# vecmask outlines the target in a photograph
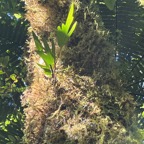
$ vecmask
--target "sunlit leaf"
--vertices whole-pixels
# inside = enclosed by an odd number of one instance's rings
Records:
[[[72,24],[74,20],[74,15],[73,17],[74,13],[74,4],[72,3],[70,7],[70,8],[66,21],[65,25],[63,22],[62,25],[57,27],[56,35],[57,35],[58,44],[61,48],[62,47],[67,44],[68,41],[70,36],[71,36],[75,29],[77,24],[77,22],[75,22],[72,26]]]
[[[77,22],[75,22],[69,32],[68,35],[70,37],[74,31],[77,25]]]
[[[15,13],[14,16],[18,19],[22,18],[22,15],[19,13]]]
[[[10,123],[10,121],[8,120],[5,121],[5,126],[9,125]]]
[[[42,51],[37,51],[37,52],[44,61],[47,66],[50,65],[54,66],[52,65],[54,65],[54,60],[53,56],[49,53],[46,54]]]
[[[18,82],[18,79],[17,79],[15,74],[11,74],[10,77],[15,83]]]
[[[68,29],[66,25],[62,23],[61,29],[66,35],[68,31]]]
[[[142,112],[142,116],[144,119],[144,112]]]
[[[40,41],[34,32],[32,32],[35,43],[36,47],[38,51],[42,51],[43,49],[43,47]]]
[[[0,75],[4,74],[5,72],[4,73],[1,69],[0,71]]]
[[[74,8],[74,3],[72,3],[70,7],[70,9],[67,17],[66,24],[69,28],[73,20]]]
[[[44,72],[46,75],[51,77],[52,75],[52,71],[47,69],[44,69]]]
[[[43,69],[50,69],[50,68],[49,64],[48,66],[46,65],[42,65],[38,63],[37,62],[38,66],[39,66]]]

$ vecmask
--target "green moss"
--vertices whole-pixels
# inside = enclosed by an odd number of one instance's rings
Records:
[[[104,144],[139,144],[142,138],[136,126],[136,115],[135,111],[136,103],[131,95],[127,92],[125,90],[123,86],[125,80],[120,76],[118,64],[114,58],[114,51],[115,47],[108,42],[108,33],[103,26],[99,16],[96,4],[83,2],[80,6],[76,14],[78,25],[76,31],[67,47],[62,53],[62,59],[63,65],[58,67],[58,71],[56,73],[57,81],[55,84],[48,82],[46,83],[50,85],[47,89],[47,105],[45,102],[44,109],[45,120],[40,131],[41,135],[39,143],[46,144],[93,144],[97,143]],[[39,108],[37,113],[40,112]]]

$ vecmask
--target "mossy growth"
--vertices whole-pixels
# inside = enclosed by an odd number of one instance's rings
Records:
[[[57,81],[54,83],[52,78],[47,78],[42,70],[36,65],[39,57],[34,52],[30,54],[29,59],[34,64],[33,73],[33,80],[29,88],[25,91],[22,99],[22,103],[24,107],[25,117],[24,137],[23,139],[25,144],[97,144],[139,144],[142,138],[136,126],[136,115],[135,111],[136,103],[133,98],[123,87],[124,82],[125,82],[119,73],[120,69],[114,58],[114,49],[116,48],[107,41],[108,33],[104,28],[101,22],[96,5],[95,1],[87,2],[83,1],[79,2],[75,2],[79,4],[77,7],[76,19],[78,22],[78,26],[76,31],[67,47],[63,50],[61,59],[59,60],[56,72],[56,77]],[[33,26],[34,30],[41,34],[45,32],[44,25],[39,25],[40,28],[37,30],[37,25]],[[34,48],[34,41],[30,39],[30,53]],[[56,14],[51,16],[51,20],[55,19]],[[48,23],[49,27],[53,27],[52,23]],[[59,16],[60,18],[63,14],[62,12]],[[31,22],[32,18],[28,17]],[[43,8],[41,4],[39,8]],[[47,28],[46,31],[50,31]],[[54,13],[57,12],[53,10]]]

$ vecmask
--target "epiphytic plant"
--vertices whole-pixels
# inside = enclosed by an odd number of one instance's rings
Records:
[[[37,49],[36,51],[38,55],[42,58],[45,64],[45,65],[38,64],[44,71],[46,75],[51,76],[54,74],[54,70],[53,72],[55,65],[55,48],[54,41],[52,41],[52,48],[50,48],[48,43],[47,43],[45,39],[42,40],[42,44],[34,32],[33,33],[33,37],[35,41],[35,44]]]
[[[38,64],[44,71],[47,76],[53,77],[55,76],[55,72],[56,64],[57,59],[55,51],[55,44],[53,39],[51,42],[51,48],[45,39],[42,39],[42,43],[39,39],[37,35],[33,32],[33,36],[37,50],[36,51],[38,55],[42,58],[45,64],[45,65]],[[73,33],[77,25],[77,21],[75,22],[74,22],[74,5],[73,2],[70,6],[70,9],[66,20],[66,24],[62,23],[62,25],[57,27],[56,33],[58,44],[58,45],[62,50],[62,47],[66,45],[70,37]],[[72,24],[73,22],[75,23],[73,24]],[[61,50],[60,51],[61,54]]]
[[[73,33],[76,27],[77,23],[77,22],[78,21],[74,22],[73,26],[72,24],[74,20],[74,15],[73,17],[74,11],[74,4],[72,3],[70,7],[70,8],[66,21],[65,25],[63,22],[62,25],[57,27],[57,34],[56,32],[57,36],[58,44],[61,48],[62,47],[67,44],[68,41],[70,37]]]

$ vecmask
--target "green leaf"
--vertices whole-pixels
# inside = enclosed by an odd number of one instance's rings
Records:
[[[35,43],[36,47],[38,51],[42,51],[43,49],[43,47],[40,41],[34,32],[32,32]]]
[[[52,45],[52,53],[55,61],[56,58],[55,49],[55,47],[54,40],[52,39],[51,43]]]
[[[56,31],[56,32],[58,43],[59,46],[62,47],[67,44],[68,40],[69,40],[69,36],[61,31]]]
[[[142,117],[144,118],[144,110],[142,113]]]
[[[114,5],[115,7],[116,0],[104,0],[104,1],[106,5],[109,10],[114,10]]]
[[[5,72],[4,73],[1,69],[0,71],[0,75],[4,74]]]
[[[52,76],[52,72],[50,66],[47,66],[39,64],[37,65],[39,66],[43,69],[45,74],[49,76]]]
[[[62,31],[61,27],[59,25],[57,28],[58,31]]]
[[[46,40],[45,41],[44,37],[42,41],[44,45],[44,49],[46,53],[51,53],[51,50]]]
[[[37,62],[38,66],[39,66],[43,69],[50,69],[50,66],[42,65],[38,63]]]
[[[54,59],[53,57],[50,53],[46,53],[46,54],[42,51],[37,51],[37,52],[44,61],[47,66],[52,65],[53,67],[54,63]]]
[[[66,24],[69,28],[70,26],[73,21],[74,17],[73,18],[74,10],[74,3],[72,3],[70,7],[70,9],[67,17]]]
[[[17,79],[15,74],[11,74],[10,77],[15,83],[18,82],[18,79]]]
[[[52,75],[52,71],[48,69],[44,69],[44,73],[48,76],[51,77]]]
[[[68,33],[68,29],[66,25],[62,23],[61,31],[62,30],[66,35]]]
[[[74,3],[72,3],[70,7],[70,8],[66,21],[65,25],[63,22],[62,25],[57,27],[56,35],[57,35],[58,44],[61,48],[62,47],[66,44],[67,44],[68,41],[70,36],[71,36],[75,29],[77,25],[77,23],[76,21],[73,25],[72,24],[73,23],[74,19],[74,15],[73,17],[74,13]],[[71,24],[73,26],[71,28]]]
[[[69,38],[71,36],[75,29],[77,25],[77,22],[75,22],[72,27],[68,34]]]
[[[8,120],[5,121],[5,126],[9,125],[10,123],[10,121]]]
[[[22,18],[22,17],[21,13],[15,13],[14,16],[18,19]]]
[[[44,71],[45,74],[49,76],[52,76],[52,70],[54,66],[55,62],[55,50],[54,41],[52,41],[52,50],[49,46],[49,45],[45,39],[42,40],[42,43],[40,41],[37,36],[36,36],[34,32],[33,31],[33,35],[37,49],[37,51],[36,51],[38,55],[42,58],[45,64],[45,65],[38,64]],[[42,45],[43,42],[44,46],[44,48]]]

